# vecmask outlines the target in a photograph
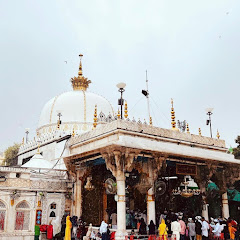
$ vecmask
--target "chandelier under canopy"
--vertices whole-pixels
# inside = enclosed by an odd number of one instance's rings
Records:
[[[198,187],[197,183],[194,182],[194,179],[191,178],[191,176],[184,176],[184,182],[183,182],[179,185],[184,187],[181,189],[179,186],[177,189],[173,189],[172,193],[174,194],[172,195],[181,195],[181,196],[186,198],[191,197],[195,195],[196,196],[200,195],[201,191]]]

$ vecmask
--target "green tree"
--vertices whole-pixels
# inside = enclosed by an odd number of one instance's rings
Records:
[[[17,155],[19,150],[20,144],[14,143],[15,144],[11,146],[6,149],[4,153],[5,157],[5,162],[7,166],[10,166],[17,165]]]
[[[236,159],[240,159],[240,136],[237,136],[237,139],[234,141],[239,145],[235,148],[233,148],[233,153]]]

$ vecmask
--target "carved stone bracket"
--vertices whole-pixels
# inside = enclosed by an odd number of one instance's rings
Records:
[[[127,171],[132,171],[133,166],[133,162],[135,158],[137,158],[139,151],[133,149],[121,148],[110,148],[101,153],[102,156],[105,160],[107,169],[111,171],[114,177],[120,177],[120,175],[124,175],[124,172]]]
[[[167,156],[163,156],[156,154],[154,154],[152,159],[151,158],[152,166],[152,176],[154,181],[156,181],[156,180],[158,176],[159,171],[161,170],[166,162]]]
[[[215,174],[217,170],[218,164],[214,163],[207,163],[207,167],[209,171],[208,175],[206,176],[208,181],[209,180],[210,180],[214,174]]]
[[[223,177],[224,179],[224,183],[225,181],[226,185],[233,186],[236,181],[240,180],[240,168],[237,166],[231,165],[233,166],[229,166],[225,168]]]

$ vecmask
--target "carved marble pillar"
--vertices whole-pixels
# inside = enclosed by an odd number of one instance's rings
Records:
[[[103,191],[103,219],[107,224],[109,222],[108,215],[107,211],[106,210],[108,206],[107,205],[107,196],[106,191]]]
[[[76,179],[74,187],[74,201],[75,203],[73,213],[76,216],[80,217],[82,214],[82,194],[83,180],[84,182],[83,176],[85,175],[86,171],[86,169],[80,169],[82,170],[77,170],[76,175]]]
[[[202,212],[202,216],[206,219],[205,220],[209,221],[208,210],[208,206],[210,205],[205,203],[203,206]]]
[[[147,197],[147,224],[149,225],[151,220],[153,220],[154,224],[156,223],[156,214],[155,203],[155,199],[153,187],[152,187],[148,190]]]
[[[125,150],[127,149],[113,150],[115,149],[110,149],[106,152],[102,153],[102,155],[105,160],[107,169],[111,171],[113,175],[116,179],[117,185],[117,230],[115,235],[115,239],[118,240],[125,240],[126,234],[127,236],[126,227],[126,212],[125,191],[125,171],[131,171],[132,169],[132,164],[134,159],[135,153],[131,152],[130,153]]]
[[[229,213],[229,209],[228,198],[227,193],[226,191],[223,195],[222,193],[222,217],[228,219],[230,215]]]
[[[118,195],[117,202],[117,231],[115,237],[117,239],[125,239],[126,234],[126,211],[125,192],[125,175],[123,171],[119,170],[118,169],[116,177],[117,185],[117,197]]]
[[[209,219],[208,212],[208,208],[209,204],[206,203],[206,197],[203,197],[203,202],[202,211],[202,215],[205,219],[206,220],[208,221]],[[199,188],[201,188],[201,191],[204,196],[206,191],[205,185],[203,185]]]
[[[154,183],[156,180],[158,176],[158,171],[161,169],[163,162],[164,159],[159,157],[160,156],[154,156],[153,159],[149,159],[148,162],[148,176],[149,182],[152,187],[148,190],[147,195],[147,224],[149,225],[151,220],[153,220],[154,224],[156,223],[156,211],[155,204],[154,187]]]
[[[147,224],[149,225],[152,219],[155,225],[156,219],[156,215],[155,210],[156,212],[155,205],[154,187],[154,182],[155,180],[153,172],[153,161],[154,160],[150,159],[148,161],[148,170],[149,182],[151,186],[151,187],[147,192]]]

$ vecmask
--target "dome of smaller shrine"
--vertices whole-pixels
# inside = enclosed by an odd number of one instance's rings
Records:
[[[53,168],[53,164],[50,162],[44,159],[42,155],[40,153],[36,153],[29,161],[21,166],[22,167],[27,168],[44,169],[51,169]]]

